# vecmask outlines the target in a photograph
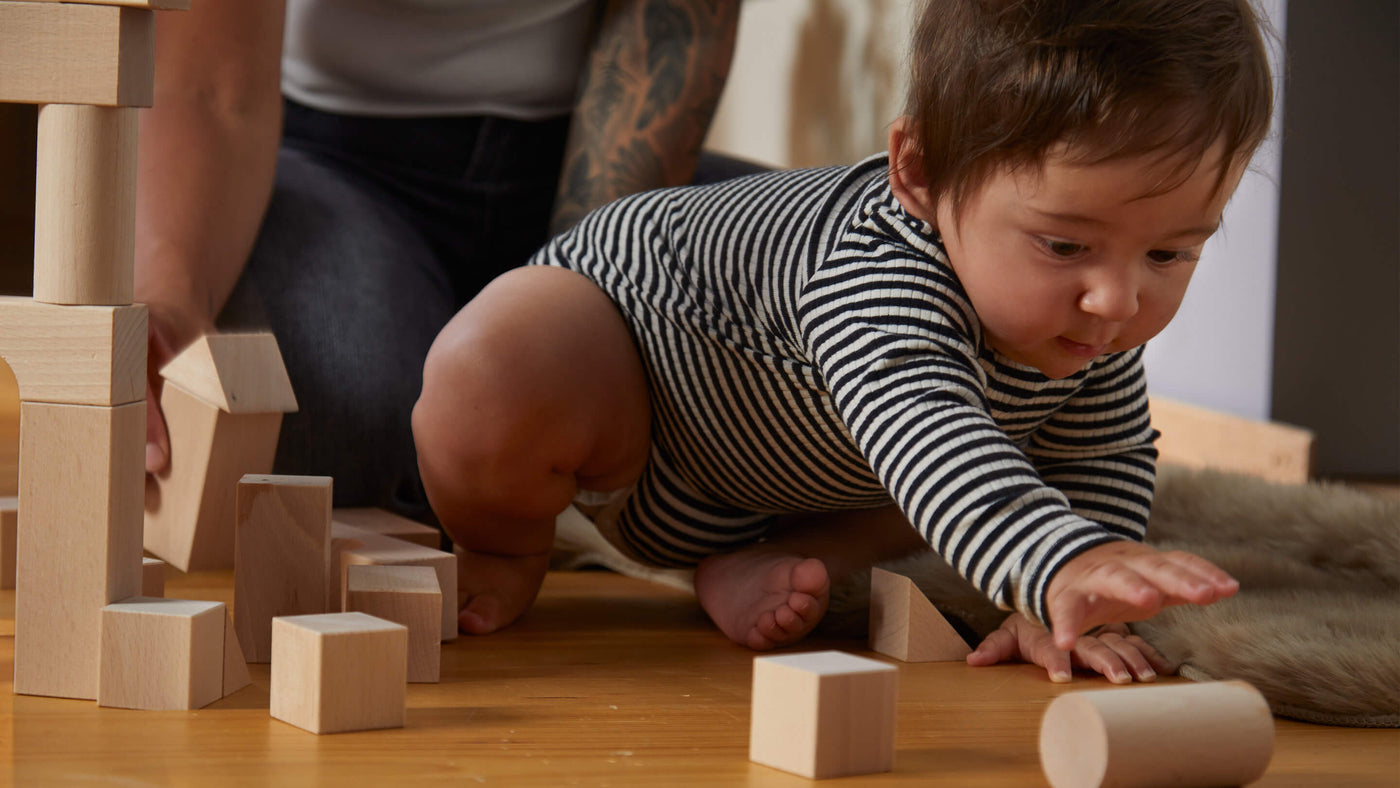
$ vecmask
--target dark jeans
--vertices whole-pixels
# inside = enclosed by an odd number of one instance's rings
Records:
[[[272,199],[249,263],[219,321],[223,330],[270,330],[276,335],[301,410],[285,417],[273,472],[333,476],[335,506],[380,506],[423,521],[433,521],[419,479],[409,417],[421,388],[423,361],[432,342],[445,323],[490,280],[523,263],[545,242],[569,122],[567,118],[530,122],[488,117],[388,119],[333,115],[287,102],[284,136]],[[710,182],[762,169],[746,163],[705,156],[696,182]]]

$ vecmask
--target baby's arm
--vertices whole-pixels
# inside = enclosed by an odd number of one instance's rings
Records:
[[[1157,675],[1174,673],[1177,667],[1138,636],[1129,634],[1126,626],[1120,624],[1106,625],[1094,633],[1078,637],[1071,650],[1063,650],[1057,646],[1049,631],[1014,612],[967,657],[968,665],[986,666],[1017,659],[1039,665],[1047,669],[1051,682],[1062,683],[1071,681],[1071,668],[1078,667],[1098,671],[1114,683],[1125,684],[1134,681],[1153,681]]]

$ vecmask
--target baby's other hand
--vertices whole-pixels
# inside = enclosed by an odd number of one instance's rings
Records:
[[[1205,605],[1233,595],[1239,588],[1238,581],[1208,561],[1198,556],[1181,551],[1163,552],[1138,542],[1118,541],[1090,548],[1067,562],[1052,579],[1047,590],[1046,607],[1053,630],[1055,646],[1067,651],[1074,647],[1080,634],[1102,624],[1148,619],[1167,606],[1185,604]]]
[[[1138,636],[1129,634],[1124,624],[1109,624],[1101,627],[1093,634],[1079,637],[1070,651],[1061,650],[1048,630],[1033,623],[1018,613],[1013,613],[966,658],[969,665],[986,666],[1012,660],[1029,662],[1046,668],[1051,682],[1064,683],[1071,681],[1072,668],[1078,667],[1095,671],[1117,684],[1131,683],[1134,679],[1145,682],[1152,681],[1160,674],[1173,674],[1177,667]]]

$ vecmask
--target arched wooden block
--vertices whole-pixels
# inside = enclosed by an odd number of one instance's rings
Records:
[[[909,577],[872,567],[871,580],[869,645],[871,649],[906,662],[962,661],[972,650]]]

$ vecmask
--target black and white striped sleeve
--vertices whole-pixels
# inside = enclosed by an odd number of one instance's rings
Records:
[[[950,272],[874,232],[840,244],[811,272],[797,310],[803,337],[827,385],[836,409],[879,479],[934,549],[997,604],[1048,624],[1044,597],[1050,578],[1067,561],[1092,546],[1122,538],[1072,512],[1064,494],[1042,482],[1027,457],[992,419],[972,340],[975,318]]]

